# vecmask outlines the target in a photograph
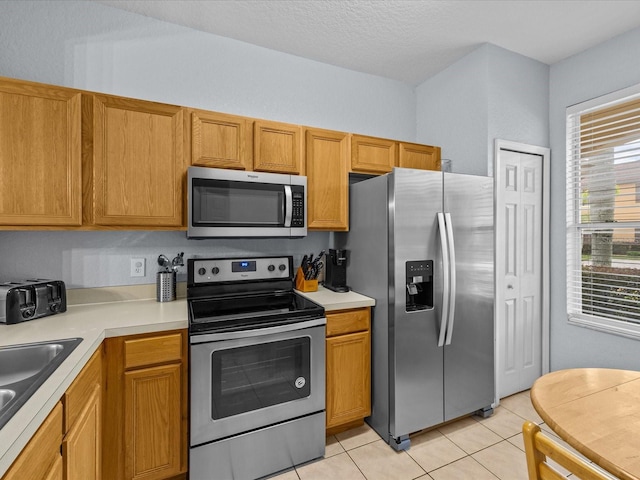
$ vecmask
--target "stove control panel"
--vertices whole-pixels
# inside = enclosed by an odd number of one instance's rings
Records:
[[[244,281],[253,281],[269,279],[285,279],[292,278],[292,257],[261,257],[259,258],[234,258],[214,259],[198,258],[189,260],[188,268],[193,271],[193,284]]]

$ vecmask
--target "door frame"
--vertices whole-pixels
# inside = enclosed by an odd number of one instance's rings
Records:
[[[496,139],[494,153],[494,181],[496,226],[499,213],[497,207],[502,196],[499,185],[503,184],[502,159],[501,152],[508,151],[536,155],[542,157],[542,221],[541,264],[542,282],[541,295],[542,335],[541,339],[542,343],[542,375],[549,373],[550,363],[550,344],[549,333],[550,329],[549,308],[549,243],[550,231],[549,227],[550,211],[550,148],[504,140]],[[500,308],[495,308],[495,324],[496,328],[495,343],[496,352],[495,373],[495,393],[496,405],[499,405],[499,384],[500,378],[498,372],[500,354],[498,341],[499,333],[497,329],[500,324],[499,319]],[[496,307],[505,287],[505,278],[495,274]],[[495,272],[502,271],[500,267],[505,260],[496,254],[495,261]],[[496,227],[495,233],[495,245],[498,246],[498,232]]]

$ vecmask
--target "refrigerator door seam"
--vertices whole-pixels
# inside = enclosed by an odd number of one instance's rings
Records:
[[[442,307],[438,347],[443,347],[445,342],[445,336],[447,329],[447,324],[449,316],[450,278],[450,272],[449,253],[446,222],[444,213],[438,211],[437,215],[442,253],[443,269],[443,278],[444,282]]]
[[[447,332],[445,345],[450,345],[452,340],[452,334],[453,330],[456,298],[456,262],[453,229],[451,214],[447,212],[444,215],[447,232],[449,257],[449,264],[450,272],[449,277],[450,281],[449,314],[449,318],[447,324]]]

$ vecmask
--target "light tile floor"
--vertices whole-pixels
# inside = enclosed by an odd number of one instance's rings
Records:
[[[477,416],[468,417],[432,430],[411,436],[411,448],[407,451],[395,452],[367,425],[327,438],[325,457],[272,477],[272,480],[399,480],[528,480],[521,428],[525,419],[539,423],[546,432],[553,434],[533,408],[528,391],[502,399],[491,417],[484,419]]]

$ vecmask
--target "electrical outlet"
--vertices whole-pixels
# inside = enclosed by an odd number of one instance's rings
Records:
[[[130,277],[145,277],[145,258],[130,258]]]

